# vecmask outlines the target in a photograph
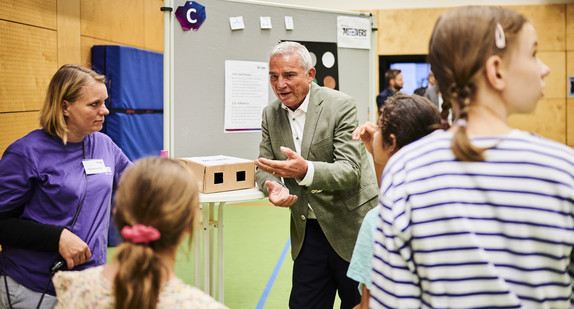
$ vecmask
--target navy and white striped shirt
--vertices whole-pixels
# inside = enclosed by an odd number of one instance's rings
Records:
[[[566,146],[526,132],[515,130],[503,137],[489,138],[472,138],[473,144],[482,147],[497,145],[486,151],[486,160],[482,162],[456,161],[450,147],[452,132],[438,131],[404,147],[389,160],[384,173],[381,188],[381,207],[375,236],[371,298],[370,308],[573,308],[574,262],[574,151]]]

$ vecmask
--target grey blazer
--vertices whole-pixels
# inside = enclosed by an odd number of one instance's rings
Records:
[[[302,139],[301,156],[313,163],[315,170],[312,184],[308,187],[300,186],[295,179],[289,178],[284,180],[284,185],[289,189],[290,193],[298,196],[297,202],[290,207],[291,215],[291,234],[292,258],[295,259],[300,251],[304,239],[306,223],[310,204],[325,235],[334,250],[346,261],[350,260],[355,243],[364,215],[378,203],[378,188],[375,175],[363,145],[358,141],[352,141],[351,134],[358,124],[355,102],[349,95],[311,83],[310,100]],[[262,140],[260,144],[260,157],[277,160],[284,160],[288,158],[280,151],[280,145],[295,150],[287,111],[283,109],[281,103],[276,100],[264,109],[262,117]],[[256,181],[264,193],[269,194],[264,184],[266,180],[273,180],[281,183],[281,179],[268,173],[257,170]]]
[[[440,110],[441,108],[439,105],[438,90],[436,85],[434,85],[426,88],[424,95],[427,98]]]

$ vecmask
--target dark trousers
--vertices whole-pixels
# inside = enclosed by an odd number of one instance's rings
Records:
[[[308,219],[306,227],[305,237],[302,248],[294,263],[292,287],[289,303],[289,308],[294,309],[312,308],[315,309],[332,309],[334,304],[335,297],[337,290],[341,301],[341,309],[351,308],[360,303],[360,295],[358,289],[358,283],[346,276],[349,263],[342,259],[333,249],[327,240],[317,221],[313,219]]]

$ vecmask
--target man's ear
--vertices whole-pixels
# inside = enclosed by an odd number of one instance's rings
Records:
[[[311,67],[308,71],[309,82],[312,82],[314,79],[316,75],[316,69],[313,67]]]
[[[488,58],[485,64],[485,77],[488,84],[493,88],[500,91],[504,89],[506,84],[505,81],[505,71],[503,67],[503,60],[497,55],[493,55]]]

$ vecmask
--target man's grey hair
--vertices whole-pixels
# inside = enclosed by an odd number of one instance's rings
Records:
[[[306,73],[312,66],[313,68],[312,60],[309,52],[305,46],[296,42],[286,41],[278,44],[272,49],[269,55],[269,60],[275,56],[280,55],[289,55],[295,53],[299,54],[299,63]]]

